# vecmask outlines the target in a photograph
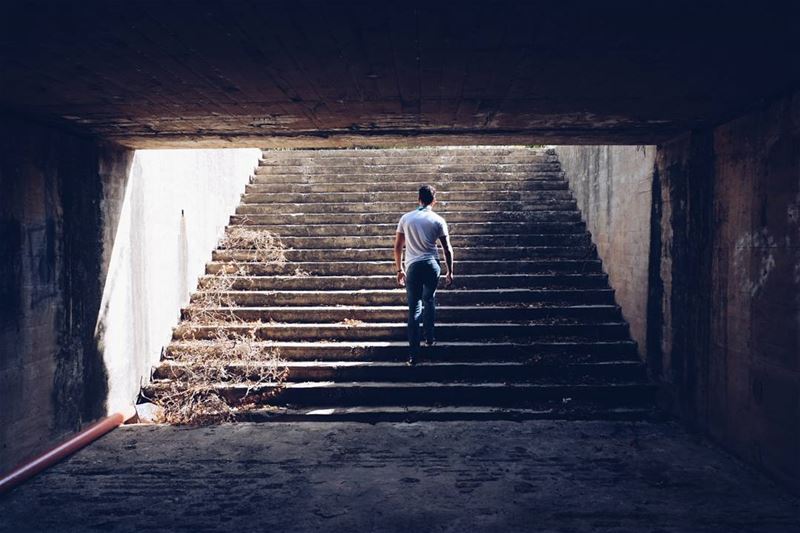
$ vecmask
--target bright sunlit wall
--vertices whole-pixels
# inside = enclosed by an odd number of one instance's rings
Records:
[[[136,152],[129,176],[105,285],[96,334],[108,373],[109,391],[107,408],[110,413],[134,403],[142,383],[148,379],[151,367],[159,361],[162,347],[168,344],[180,314],[205,267],[260,157],[259,149],[219,149],[215,150],[142,150]]]

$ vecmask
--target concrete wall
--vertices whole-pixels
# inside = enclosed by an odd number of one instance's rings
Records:
[[[651,257],[656,275],[652,278],[650,294],[654,300],[648,319],[652,325],[648,348],[648,360],[652,374],[666,384],[667,401],[671,410],[699,428],[705,428],[707,424],[704,399],[708,392],[708,367],[709,363],[712,278],[711,274],[712,244],[715,225],[713,209],[715,182],[713,151],[713,136],[711,132],[694,132],[659,147],[654,181],[660,193],[654,198],[659,216],[657,246],[653,246]]]
[[[662,334],[659,366],[670,389],[675,411],[739,455],[760,466],[800,491],[800,95],[794,95],[705,133],[694,133],[660,147],[658,169],[663,207],[661,256],[662,306]]]
[[[6,117],[0,125],[0,471],[7,468],[20,459],[105,413],[105,400],[108,387],[106,369],[93,337],[108,259],[106,228],[115,227],[133,152]]]
[[[800,93],[710,130],[691,132],[656,147],[555,147],[628,322],[654,378],[663,383],[663,404],[690,425],[800,492]]]
[[[151,366],[158,362],[162,348],[169,342],[173,326],[177,323],[181,307],[185,305],[214,248],[238,202],[261,154],[257,149],[226,150],[137,150],[133,163],[104,291],[102,310],[97,325],[109,378],[108,410],[112,412],[135,402],[141,383],[149,378]]]
[[[624,316],[630,325],[632,338],[638,343],[640,353],[644,358],[647,344],[647,317],[652,187],[656,150],[654,146],[555,146],[556,150],[570,186],[596,245]]]
[[[204,266],[257,161],[259,150],[220,150],[169,152],[148,151],[139,153],[22,120],[4,117],[0,127],[0,472],[87,424],[135,400],[139,384],[169,338],[170,330]]]
[[[714,394],[708,399],[711,432],[735,443],[738,451],[800,487],[800,94],[718,128],[714,136],[716,182],[714,212],[716,224],[714,238],[711,344],[711,359],[717,363],[709,371]]]

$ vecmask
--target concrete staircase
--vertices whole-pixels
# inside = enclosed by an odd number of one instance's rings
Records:
[[[507,147],[378,150],[266,151],[230,223],[275,232],[288,248],[286,264],[254,263],[252,251],[217,249],[206,270],[210,276],[234,265],[244,267],[228,296],[234,303],[226,330],[244,332],[252,329],[265,348],[277,347],[288,365],[288,380],[262,409],[251,409],[236,416],[245,420],[386,420],[512,418],[641,418],[653,415],[654,387],[648,382],[605,274],[555,155],[543,149]],[[456,263],[456,284],[438,292],[437,346],[425,352],[416,368],[406,366],[405,294],[395,286],[392,247],[398,217],[415,207],[417,187],[429,182],[439,189],[437,210],[449,222]],[[151,393],[180,378],[181,355],[192,349],[186,338],[211,338],[215,327],[194,323],[188,310],[147,390]],[[218,383],[225,397],[235,401],[248,392],[249,383]],[[260,392],[274,386],[269,383],[257,386]]]

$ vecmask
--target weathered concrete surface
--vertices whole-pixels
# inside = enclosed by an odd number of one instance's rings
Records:
[[[560,147],[556,148],[628,322],[654,377],[665,383],[665,404],[693,427],[705,432],[730,449],[800,491],[800,221],[800,97],[796,94],[711,130],[697,130],[658,146],[656,157],[647,149],[639,155],[635,147]]]
[[[647,314],[650,243],[651,239],[650,222],[653,173],[655,164],[656,148],[652,146],[554,146],[580,210],[595,243],[624,316],[629,323],[632,338],[637,342],[640,356],[645,357],[647,344]]]
[[[134,153],[127,149],[26,122],[4,117],[0,131],[0,472],[101,416],[134,402],[142,383],[178,320],[180,307],[188,300],[189,287],[194,286],[261,153],[257,150],[225,150]]]
[[[0,107],[33,114],[136,147],[217,145],[328,147],[555,142],[641,144],[668,139],[688,129],[718,123],[763,98],[770,98],[800,81],[800,63],[787,59],[787,51],[800,49],[800,35],[795,26],[800,8],[795,2],[774,3],[769,9],[754,9],[747,3],[716,4],[684,0],[643,4],[639,1],[591,2],[501,1],[491,2],[367,2],[363,0],[182,2],[85,0],[65,8],[60,1],[6,2],[0,24]]]
[[[0,531],[240,531],[658,531],[663,532],[800,531],[800,502],[733,459],[671,424],[581,422],[400,423],[396,424],[243,424],[191,429],[162,426],[123,427],[0,500]]]
[[[707,413],[710,432],[739,452],[800,489],[800,96],[799,92],[793,98],[782,100],[715,130],[714,234],[713,243],[710,342],[709,392]]]
[[[169,343],[173,328],[179,320],[181,307],[186,304],[216,245],[261,155],[257,149],[170,150],[138,150],[134,156],[119,225],[112,241],[114,246],[103,295],[103,303],[97,326],[97,336],[103,350],[109,385],[107,410],[113,413],[136,402],[141,384],[149,379],[151,369],[159,360],[163,346]]]
[[[711,317],[711,241],[713,237],[712,190],[714,182],[712,136],[711,132],[694,132],[659,147],[655,179],[661,192],[653,198],[658,207],[653,211],[660,213],[656,242],[650,260],[658,269],[658,275],[651,280],[651,294],[661,305],[650,305],[649,322],[659,325],[651,331],[648,359],[653,373],[669,385],[671,407],[680,416],[701,428],[705,428],[706,417],[704,412],[708,385],[707,377],[709,360],[709,325]]]
[[[648,359],[653,372],[669,385],[675,412],[731,450],[757,464],[795,489],[800,491],[800,274],[800,96],[794,95],[710,131],[694,132],[659,147],[655,178],[654,212],[660,222],[652,243],[651,268]]]
[[[117,221],[132,151],[4,117],[0,131],[0,472],[5,470],[22,457],[79,428],[81,424],[104,415],[108,376],[94,334],[113,233]]]

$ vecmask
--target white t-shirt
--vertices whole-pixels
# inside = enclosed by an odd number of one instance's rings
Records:
[[[436,213],[429,207],[419,208],[402,216],[398,224],[397,233],[405,234],[405,267],[419,261],[431,259],[438,259],[437,242],[442,236],[448,236],[448,228],[444,219]]]

